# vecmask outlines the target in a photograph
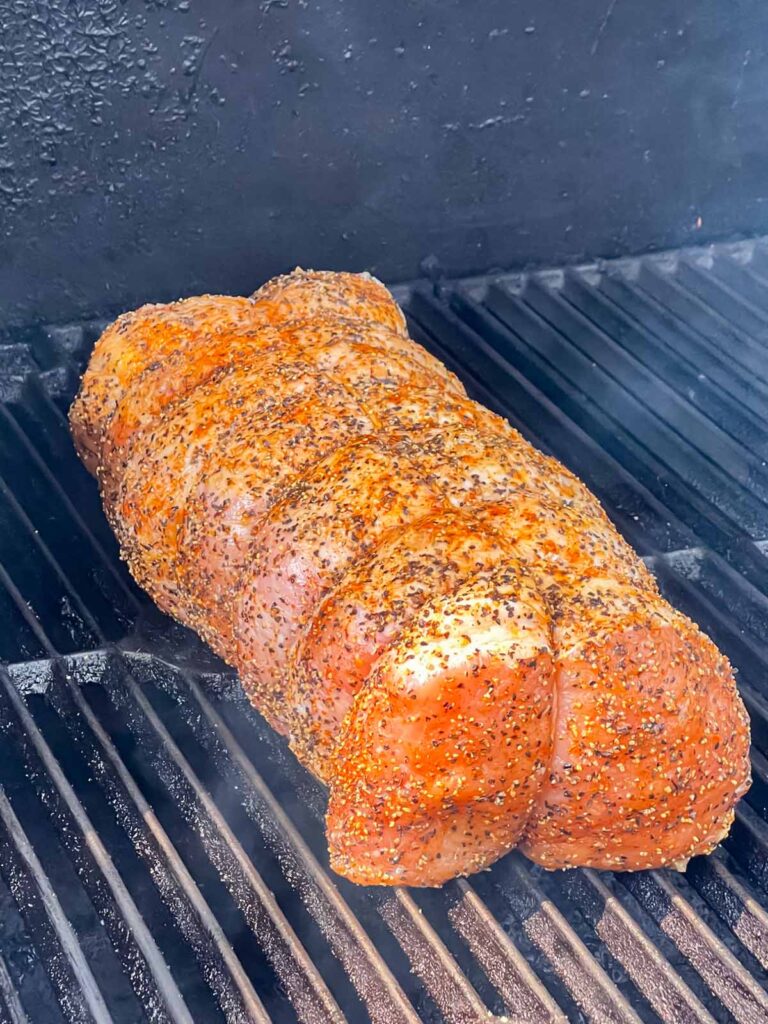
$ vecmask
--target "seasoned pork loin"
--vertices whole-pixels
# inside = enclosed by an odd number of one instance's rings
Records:
[[[78,451],[100,483],[106,510],[133,575],[163,609],[199,632],[238,672],[249,698],[330,792],[326,830],[334,869],[358,883],[431,885],[484,868],[515,846],[545,868],[583,865],[622,870],[674,865],[711,850],[730,828],[735,803],[748,787],[748,723],[728,663],[706,636],[662,599],[649,572],[612,526],[594,496],[564,467],[536,450],[502,419],[469,399],[460,383],[440,362],[408,338],[404,316],[384,287],[367,275],[298,271],[265,284],[251,299],[205,295],[122,315],[97,343],[69,419]]]

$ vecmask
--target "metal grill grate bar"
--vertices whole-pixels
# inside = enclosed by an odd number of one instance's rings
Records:
[[[566,1019],[562,1012],[480,897],[464,878],[456,882],[457,898],[448,911],[453,926],[466,942],[496,988],[502,995],[509,1010],[527,1024],[559,1024]]]
[[[35,901],[39,900],[48,922],[56,937],[60,959],[49,972],[58,989],[62,1004],[73,1024],[96,1022],[109,1022],[111,1018],[85,955],[53,889],[47,875],[21,825],[4,791],[0,790],[0,817],[8,841],[12,842],[17,857],[30,882],[36,887]]]
[[[671,326],[651,300],[639,295],[617,280],[606,280],[600,288],[590,286],[585,275],[572,271],[565,274],[561,291],[563,297],[601,329],[660,374],[682,394],[696,402],[705,414],[712,415],[712,410],[721,411],[718,422],[726,430],[734,433],[734,419],[737,426],[737,436],[744,441],[742,422],[763,426],[764,407],[768,401],[768,387],[755,381],[754,375],[743,374],[719,352],[707,347],[693,334],[685,335],[679,325]]]
[[[45,769],[46,777],[55,788],[57,797],[72,822],[72,832],[77,834],[74,847],[76,859],[83,860],[86,854],[98,867],[99,877],[94,883],[89,879],[85,882],[95,906],[102,908],[107,929],[113,933],[115,942],[126,948],[136,976],[134,982],[144,992],[151,991],[158,1005],[158,1019],[180,1024],[194,1024],[183,998],[156,944],[102,841],[47,743],[7,673],[0,670],[0,691]]]
[[[513,855],[505,860],[500,872],[504,880],[498,894],[509,906],[533,944],[547,959],[588,1019],[597,1022],[636,1022],[639,1018],[601,967],[590,954],[585,945],[552,901],[543,894],[517,856]]]
[[[178,803],[179,810],[200,836],[207,854],[275,969],[302,1019],[309,1021],[333,1021],[341,1019],[341,1013],[322,976],[302,945],[271,892],[213,799],[192,768],[128,668],[124,667],[119,674],[105,673],[105,685],[115,705],[127,714],[130,727],[152,753],[164,782]]]
[[[740,290],[736,290],[715,274],[709,273],[704,274],[700,268],[686,258],[681,258],[677,266],[676,279],[688,292],[696,296],[705,305],[726,319],[728,323],[734,325],[751,338],[762,341],[768,340],[768,320],[763,312]]]
[[[102,544],[80,514],[78,509],[13,414],[0,406],[0,411],[18,443],[20,455],[26,463],[28,473],[30,464],[43,480],[54,500],[45,502],[45,506],[64,510],[74,526],[71,532],[78,539],[67,559],[66,576],[74,582],[83,598],[91,597],[89,604],[94,615],[104,614],[105,599],[109,600],[110,616],[105,623],[100,621],[100,629],[113,629],[114,605],[126,614],[135,613],[139,603],[123,572],[117,571],[114,559],[108,556]],[[83,566],[99,566],[103,571],[98,580],[98,587],[94,586],[93,577],[83,572]],[[48,398],[49,408],[59,419],[59,435],[67,424]],[[60,560],[69,553],[59,545],[57,554]],[[29,497],[36,502],[41,498],[39,491]],[[57,451],[55,457],[60,463],[61,457]],[[114,538],[110,546],[115,549]]]
[[[636,286],[654,298],[680,320],[684,321],[709,340],[721,353],[725,353],[764,383],[768,382],[768,368],[765,364],[764,352],[760,344],[716,311],[711,305],[694,295],[669,273],[663,273],[654,263],[643,263]]]
[[[29,1019],[24,1010],[18,993],[11,978],[5,959],[0,956],[0,1014],[0,1019],[8,1024],[29,1024]]]
[[[414,970],[441,1009],[446,1020],[456,1024],[464,1022],[480,1022],[489,1018],[489,1012],[429,922],[420,911],[413,899],[407,891],[398,888],[393,894],[382,899],[379,910],[383,918],[407,954]]]
[[[632,334],[621,343],[565,299],[560,289],[550,290],[534,278],[526,287],[520,299],[568,340],[569,347],[574,347],[599,370],[596,381],[589,385],[593,391],[604,384],[603,373],[617,383],[617,394],[621,400],[619,388],[631,395],[715,462],[726,466],[733,473],[738,466],[743,473],[768,451],[768,432],[761,417],[749,414],[742,406],[680,366],[679,360],[668,357],[661,347],[650,345],[645,337],[641,345],[632,345]],[[603,391],[603,405],[608,409]]]
[[[766,991],[704,923],[701,918],[666,879],[656,871],[622,876],[622,882],[628,890],[651,915],[662,930],[694,967],[715,996],[723,1003],[738,1021],[748,1024],[757,1024],[768,1019],[768,995]]]
[[[386,963],[305,842],[227,726],[190,674],[184,674],[184,682],[200,716],[195,715],[191,708],[186,709],[193,719],[190,723],[207,751],[221,766],[223,775],[234,785],[245,788],[247,800],[251,801],[251,814],[261,829],[265,840],[272,843],[282,859],[290,858],[285,873],[302,887],[302,896],[364,999],[374,1020],[411,1022],[416,1019],[414,1012]]]
[[[123,807],[124,817],[122,823],[134,846],[146,860],[153,878],[164,901],[170,906],[184,936],[197,956],[206,977],[229,1021],[256,1024],[269,1020],[269,1016],[214,914],[163,827],[122,760],[116,748],[79,687],[68,673],[52,687],[51,701],[91,765],[99,782],[111,795],[113,805]],[[86,735],[85,724],[92,735]]]
[[[680,977],[669,970],[668,961],[656,948],[607,886],[593,870],[567,872],[563,884],[563,889],[569,899],[583,913],[605,945],[622,965],[662,1019],[673,1020],[682,1024],[710,1024],[714,1019]]]
[[[697,859],[690,865],[686,878],[707,901],[764,969],[768,969],[768,914],[753,894],[728,871],[720,856],[714,855],[708,859]]]

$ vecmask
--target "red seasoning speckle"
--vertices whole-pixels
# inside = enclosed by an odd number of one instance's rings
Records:
[[[650,574],[609,522],[595,497],[559,463],[534,449],[505,421],[469,399],[457,378],[408,336],[403,315],[384,287],[368,275],[297,271],[268,283],[251,298],[203,296],[124,314],[99,338],[69,418],[80,456],[99,481],[107,513],[133,575],[163,609],[196,630],[239,671],[247,695],[330,791],[327,830],[332,866],[357,883],[432,885],[485,867],[516,845],[544,867],[588,866],[624,870],[684,864],[691,855],[709,852],[730,828],[734,805],[749,784],[747,718],[728,664],[707,637],[662,599]]]

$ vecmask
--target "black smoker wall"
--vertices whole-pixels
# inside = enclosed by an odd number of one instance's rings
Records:
[[[768,231],[768,7],[763,0],[480,0],[3,0],[0,39],[0,296],[4,322],[58,319],[206,290],[247,292],[268,276],[297,264],[371,270],[390,281],[416,276],[421,259],[432,254],[449,273],[578,259]]]

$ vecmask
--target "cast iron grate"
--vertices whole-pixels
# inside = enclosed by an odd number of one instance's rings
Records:
[[[92,482],[73,454],[64,415],[100,323],[7,332],[0,344],[0,1022],[222,1022],[279,1021],[466,1022],[504,1018],[520,1022],[768,1022],[768,472],[768,243],[760,243],[557,271],[401,288],[415,335],[453,367],[479,399],[508,416],[534,443],[560,457],[597,493],[620,528],[654,568],[669,599],[700,622],[734,661],[753,722],[755,784],[740,808],[732,836],[714,856],[693,862],[684,876],[659,871],[627,876],[578,871],[546,874],[513,853],[488,872],[431,892],[360,890],[329,873],[322,832],[323,793],[246,704],[231,673],[189,634],[157,613],[131,582],[119,560]]]

